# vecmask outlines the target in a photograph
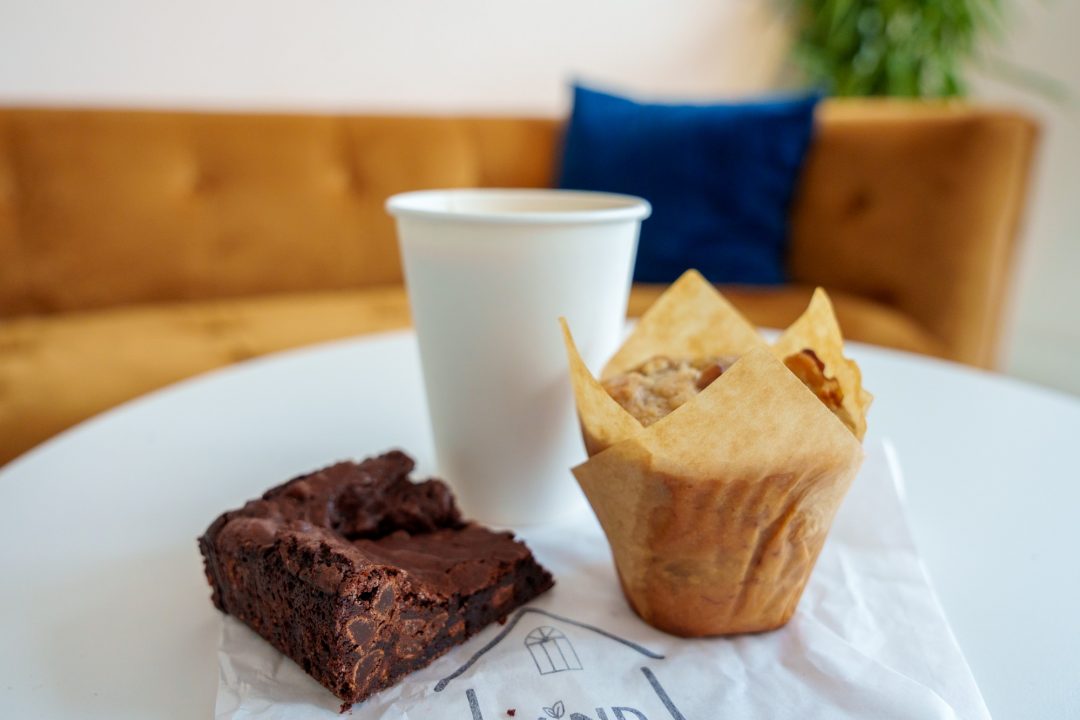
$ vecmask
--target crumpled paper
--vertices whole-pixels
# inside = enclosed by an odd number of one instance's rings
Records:
[[[488,720],[511,717],[528,720],[699,720],[719,718],[918,718],[990,718],[987,709],[929,583],[904,518],[900,470],[890,444],[869,446],[865,463],[842,506],[794,618],[782,629],[769,633],[714,639],[685,640],[658,632],[636,617],[622,596],[602,531],[591,514],[519,533],[556,578],[556,588],[514,613],[504,625],[493,624],[428,667],[346,711],[359,720],[382,718]],[[289,720],[339,717],[340,702],[291,662],[236,620],[224,617],[219,647],[220,679],[216,708],[217,719]]]

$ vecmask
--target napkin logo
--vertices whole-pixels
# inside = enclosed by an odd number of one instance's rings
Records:
[[[549,718],[559,719],[564,715],[565,711],[563,702],[561,700],[556,702],[550,707],[546,706],[542,708],[544,712]]]
[[[568,711],[565,696],[550,704],[541,701],[551,699],[541,697],[530,702],[523,696],[521,707],[539,707],[543,714],[537,716],[537,720],[662,720],[666,717],[676,720],[686,720],[649,667],[637,666],[645,681],[641,686],[639,702],[602,707],[585,705],[589,712]],[[585,670],[580,658],[566,632],[553,624],[536,626],[525,635],[523,645],[540,677],[555,676],[556,683],[560,673]],[[567,627],[577,627],[652,660],[663,660],[664,656],[600,628],[533,607],[518,609],[497,635],[454,672],[439,681],[434,688],[435,693],[442,692],[452,682],[466,673],[469,669],[513,632],[525,614],[540,614]],[[476,689],[467,688],[465,694],[472,720],[485,720]],[[590,692],[591,683],[588,672],[579,679],[570,682],[578,694]],[[606,666],[610,651],[597,648],[593,652],[603,652]],[[515,688],[523,693],[528,692],[527,688]],[[628,656],[624,649],[622,656]]]
[[[571,643],[562,631],[550,626],[541,626],[534,629],[526,636],[525,644],[540,674],[545,675],[565,671],[582,669],[579,659]]]
[[[611,709],[615,720],[647,720],[644,714],[634,708],[626,707],[615,707]],[[543,710],[547,717],[540,717],[536,720],[557,720],[563,717],[565,713],[565,707],[563,701],[557,701],[552,707],[544,706]],[[591,720],[589,717],[580,713],[571,713],[569,720]],[[603,708],[596,708],[597,715],[600,720],[607,720],[607,714]],[[625,714],[630,712],[630,716]]]

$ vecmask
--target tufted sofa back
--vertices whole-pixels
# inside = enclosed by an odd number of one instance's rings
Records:
[[[467,186],[544,186],[551,182],[556,133],[553,121],[512,119],[349,117],[0,109],[0,316],[68,311],[121,304],[350,287],[400,282],[402,277],[392,223],[382,207],[389,194],[417,188]]]
[[[1037,136],[1036,123],[1018,113],[954,103],[866,100],[824,103],[819,114],[818,134],[811,148],[794,208],[789,269],[793,281],[843,290],[896,309],[912,317],[948,345],[951,356],[982,365],[992,364],[1006,301]]]
[[[355,287],[400,282],[401,272],[391,220],[382,209],[385,197],[403,190],[454,186],[531,187],[551,185],[556,161],[560,123],[551,119],[227,114],[74,110],[0,109],[0,317],[77,310],[124,304]],[[789,270],[794,281],[845,290],[902,310],[949,343],[956,356],[988,363],[1001,310],[1035,137],[1035,125],[1017,114],[957,105],[878,101],[827,101],[819,112],[818,129],[795,202]]]

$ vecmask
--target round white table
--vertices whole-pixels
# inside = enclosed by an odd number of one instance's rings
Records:
[[[202,376],[138,399],[70,430],[0,470],[0,718],[199,718],[211,716],[216,687],[218,614],[211,604],[195,540],[216,515],[290,477],[342,458],[366,456],[394,446],[406,449],[420,460],[420,473],[434,470],[414,336],[397,333],[329,344],[266,357]],[[1073,454],[1080,444],[1080,402],[1070,397],[953,364],[852,343],[850,353],[861,363],[868,388],[876,395],[868,439],[891,437],[904,467],[911,526],[935,587],[994,718],[1080,718],[1080,544],[1073,529],[1080,500],[1080,474]]]

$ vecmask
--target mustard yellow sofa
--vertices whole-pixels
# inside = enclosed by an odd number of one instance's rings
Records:
[[[300,344],[406,326],[409,320],[393,226],[382,206],[387,195],[409,189],[465,186],[538,187],[552,184],[561,124],[548,119],[227,114],[0,108],[0,464],[81,419],[149,390],[218,366]],[[1034,123],[1018,114],[956,105],[829,101],[819,110],[819,127],[792,212],[791,285],[777,288],[724,288],[753,322],[783,327],[802,310],[815,284],[829,288],[848,337],[992,368],[1036,132]],[[646,308],[660,288],[636,287],[630,314]]]

